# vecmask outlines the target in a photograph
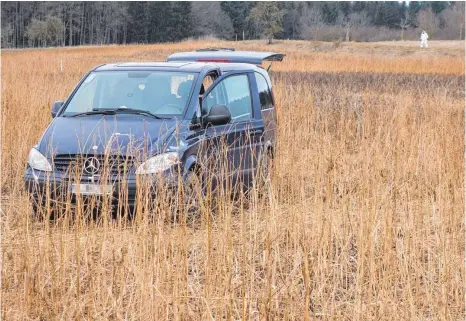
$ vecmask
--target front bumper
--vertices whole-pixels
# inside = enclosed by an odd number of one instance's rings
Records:
[[[124,203],[125,206],[134,207],[139,193],[152,196],[156,196],[156,186],[161,186],[157,184],[157,178],[153,177],[145,177],[144,180],[139,179],[134,175],[129,175],[123,178],[111,177],[103,184],[107,185],[112,184],[113,195],[104,196],[102,195],[76,194],[71,191],[71,184],[101,184],[100,182],[92,180],[86,176],[81,176],[78,180],[70,178],[68,174],[57,172],[46,172],[38,171],[28,167],[24,176],[25,187],[32,201],[38,204],[44,205],[50,203],[58,203],[65,204],[67,203],[76,204],[78,198],[81,197],[86,200],[92,198],[100,200],[106,197],[114,204]],[[177,189],[179,180],[170,173],[163,175],[163,187],[172,191]],[[141,183],[145,188],[141,187]]]

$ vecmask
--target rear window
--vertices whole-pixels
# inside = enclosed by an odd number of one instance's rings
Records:
[[[255,75],[258,88],[259,98],[260,98],[261,110],[269,109],[274,107],[273,104],[273,100],[272,96],[271,91],[265,78],[265,77],[260,74],[256,72]]]

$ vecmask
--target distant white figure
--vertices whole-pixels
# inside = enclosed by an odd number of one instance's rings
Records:
[[[420,37],[421,42],[420,45],[421,48],[428,48],[428,39],[429,37],[427,33],[423,30]]]

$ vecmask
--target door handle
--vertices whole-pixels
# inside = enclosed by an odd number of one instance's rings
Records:
[[[260,134],[264,133],[263,132],[263,130],[261,129],[255,129],[257,130],[253,130],[248,132],[250,136]]]

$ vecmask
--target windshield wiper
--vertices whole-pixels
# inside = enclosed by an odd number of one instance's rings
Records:
[[[130,113],[135,114],[142,114],[150,116],[157,119],[165,119],[146,110],[133,108],[124,107],[120,107],[116,109],[113,109],[113,111],[118,112]]]
[[[140,109],[130,108],[124,107],[120,107],[115,109],[113,108],[97,108],[90,111],[78,113],[70,116],[68,117],[76,117],[86,115],[93,115],[97,114],[110,115],[114,115],[117,113],[143,114],[158,119],[164,119],[164,118],[156,115],[148,111]]]
[[[109,115],[113,115],[116,113],[115,110],[108,109],[104,110],[103,110],[93,109],[95,110],[84,112],[82,112],[72,115],[66,117],[76,117],[86,115],[93,115],[98,114]]]

